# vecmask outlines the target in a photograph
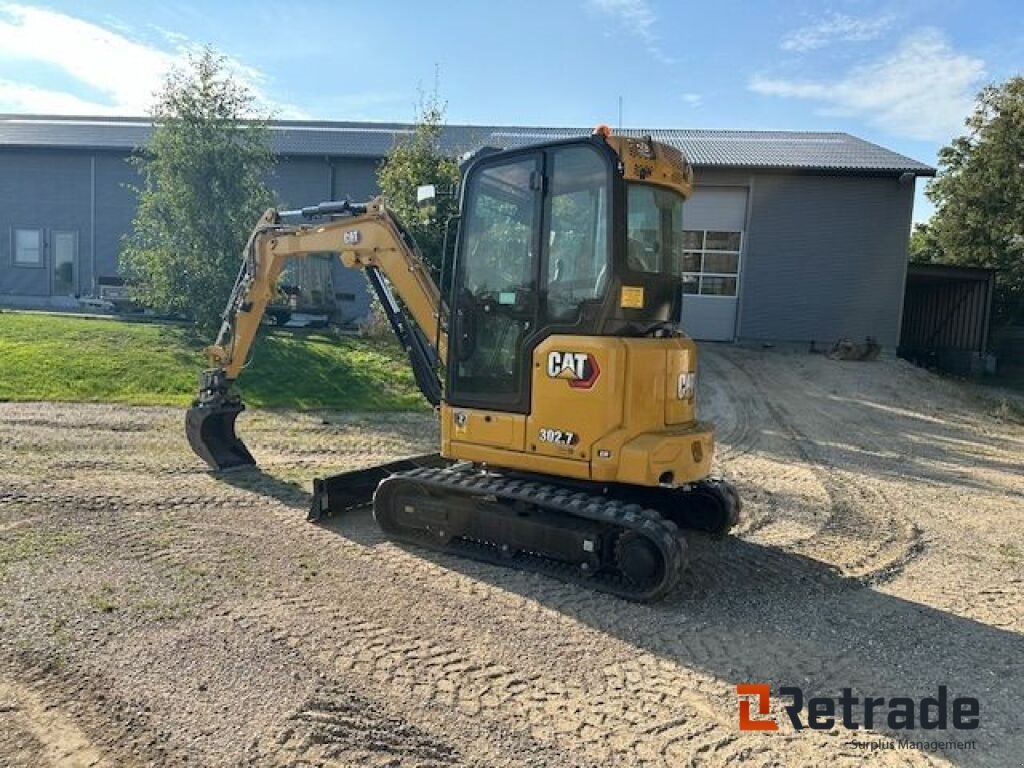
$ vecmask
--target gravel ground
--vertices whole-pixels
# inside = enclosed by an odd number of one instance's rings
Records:
[[[779,765],[1019,765],[1024,752],[1020,691],[1024,689],[1024,428],[960,387],[899,362],[845,363],[794,353],[707,346],[703,356],[701,414],[718,422],[718,470],[735,481],[745,500],[745,520],[725,541],[691,536],[692,566],[681,587],[660,604],[642,607],[534,576],[393,545],[381,536],[365,511],[317,526],[303,521],[311,477],[433,449],[437,431],[429,415],[247,413],[239,426],[263,468],[218,478],[204,471],[185,444],[178,410],[97,405],[0,404],[0,765],[590,766]],[[793,685],[821,695],[927,696],[941,684],[981,701],[981,728],[971,732],[916,731],[917,739],[974,738],[974,750],[925,745],[924,750],[867,752],[856,742],[888,738],[886,730],[739,732],[735,685],[748,682]]]

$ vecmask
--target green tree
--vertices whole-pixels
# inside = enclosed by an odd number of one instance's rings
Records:
[[[909,258],[912,263],[941,263],[946,259],[932,227],[927,223],[916,223],[912,230],[910,239]]]
[[[1003,319],[1011,321],[1024,319],[1024,76],[1017,76],[1000,85],[989,85],[978,94],[974,112],[966,121],[967,132],[939,151],[939,175],[929,186],[927,194],[937,206],[930,228],[946,262],[997,268],[996,311]]]
[[[378,168],[377,180],[386,203],[413,235],[425,260],[436,274],[440,273],[444,232],[447,221],[458,212],[458,202],[453,195],[439,197],[434,206],[422,207],[417,206],[416,190],[419,185],[434,184],[441,190],[453,190],[459,180],[459,169],[456,161],[442,152],[440,143],[446,105],[439,100],[436,86],[432,93],[422,97],[412,135],[407,139],[398,141]]]
[[[132,158],[142,178],[133,230],[123,242],[121,261],[139,302],[160,312],[185,314],[203,329],[215,327],[229,295],[249,233],[262,212],[272,204],[273,197],[265,179],[273,164],[265,117],[258,114],[253,94],[230,76],[224,57],[208,48],[168,75],[151,112],[154,128],[150,142]]]

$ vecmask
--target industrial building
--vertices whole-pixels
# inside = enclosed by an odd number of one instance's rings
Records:
[[[680,148],[694,165],[696,189],[684,212],[683,329],[700,340],[830,341],[871,336],[891,350],[899,341],[915,178],[935,175],[931,167],[845,133],[712,130],[630,130]],[[117,277],[120,238],[131,228],[138,177],[128,158],[145,143],[152,129],[146,119],[0,115],[0,306],[77,307],[77,298],[96,294],[98,284]],[[394,144],[413,131],[409,124],[277,121],[269,131],[278,160],[271,182],[282,206],[297,206],[332,199],[365,199],[376,192],[375,169]],[[443,131],[443,150],[455,155],[484,146],[510,147],[589,133],[588,129],[448,125]],[[335,266],[330,273],[330,297],[340,316],[351,319],[365,314],[369,299],[362,274]]]

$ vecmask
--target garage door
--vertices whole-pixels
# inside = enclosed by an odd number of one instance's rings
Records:
[[[698,340],[718,340],[731,341],[735,338],[739,286],[741,277],[744,229],[748,190],[744,187],[697,187],[684,208],[684,236],[682,260],[683,297],[682,310],[682,327],[685,333]]]

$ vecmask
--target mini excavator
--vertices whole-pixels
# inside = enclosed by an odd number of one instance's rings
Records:
[[[600,125],[592,135],[506,150],[481,150],[464,165],[454,256],[442,266],[444,296],[409,233],[380,197],[365,203],[328,202],[294,211],[267,210],[253,231],[215,343],[205,351],[211,367],[201,373],[199,394],[186,416],[186,435],[196,454],[218,471],[256,463],[235,432],[235,421],[244,406],[235,387],[280,274],[289,258],[335,253],[345,267],[363,270],[409,359],[417,385],[440,419],[440,452],[315,480],[311,520],[372,503],[375,521],[392,539],[507,566],[535,571],[635,601],[655,601],[674,587],[686,565],[685,528],[723,535],[738,521],[741,500],[731,484],[710,474],[714,443],[713,425],[696,419],[696,346],[680,330],[683,203],[692,191],[692,168],[679,150],[646,137],[617,135]]]

